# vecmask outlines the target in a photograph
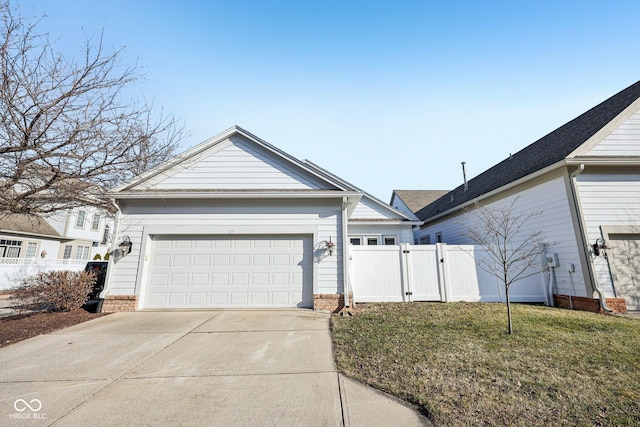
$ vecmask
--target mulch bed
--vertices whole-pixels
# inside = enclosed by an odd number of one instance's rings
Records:
[[[38,335],[45,334],[99,317],[103,316],[103,313],[90,313],[83,309],[80,309],[68,312],[49,312],[22,314],[0,318],[0,348],[22,340],[30,338]]]

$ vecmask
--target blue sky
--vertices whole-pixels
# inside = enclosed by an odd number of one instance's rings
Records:
[[[640,2],[636,1],[345,1],[162,1],[22,0],[22,15],[46,17],[39,28],[49,32],[59,50],[73,54],[84,37],[98,35],[104,29],[105,45],[125,48],[123,61],[139,64],[147,79],[133,91],[184,120],[190,136],[182,143],[184,150],[236,124],[301,159],[309,159],[387,202],[393,189],[452,189],[462,183],[461,161],[466,161],[469,179],[640,79],[639,37]]]

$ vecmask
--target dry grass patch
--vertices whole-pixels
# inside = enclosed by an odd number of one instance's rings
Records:
[[[437,425],[640,425],[640,321],[596,314],[517,304],[513,306],[514,336],[506,333],[506,309],[503,304],[463,303],[386,303],[365,305],[355,317],[332,317],[332,330],[338,368],[344,374],[421,406]]]

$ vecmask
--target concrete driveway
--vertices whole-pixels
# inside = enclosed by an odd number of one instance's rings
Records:
[[[424,425],[429,423],[412,408],[395,399],[339,375],[334,364],[329,328],[329,315],[305,310],[213,311],[116,313],[50,334],[37,337],[0,349],[0,425],[98,425],[113,426],[136,425],[302,425],[306,426],[393,425]]]

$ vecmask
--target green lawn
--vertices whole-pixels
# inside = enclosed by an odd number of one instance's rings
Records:
[[[345,375],[371,385],[422,407],[436,425],[640,425],[640,320],[528,305],[513,304],[514,336],[506,333],[506,306],[502,304],[468,303],[385,303],[361,306],[355,317],[332,317],[332,330],[338,368]]]

